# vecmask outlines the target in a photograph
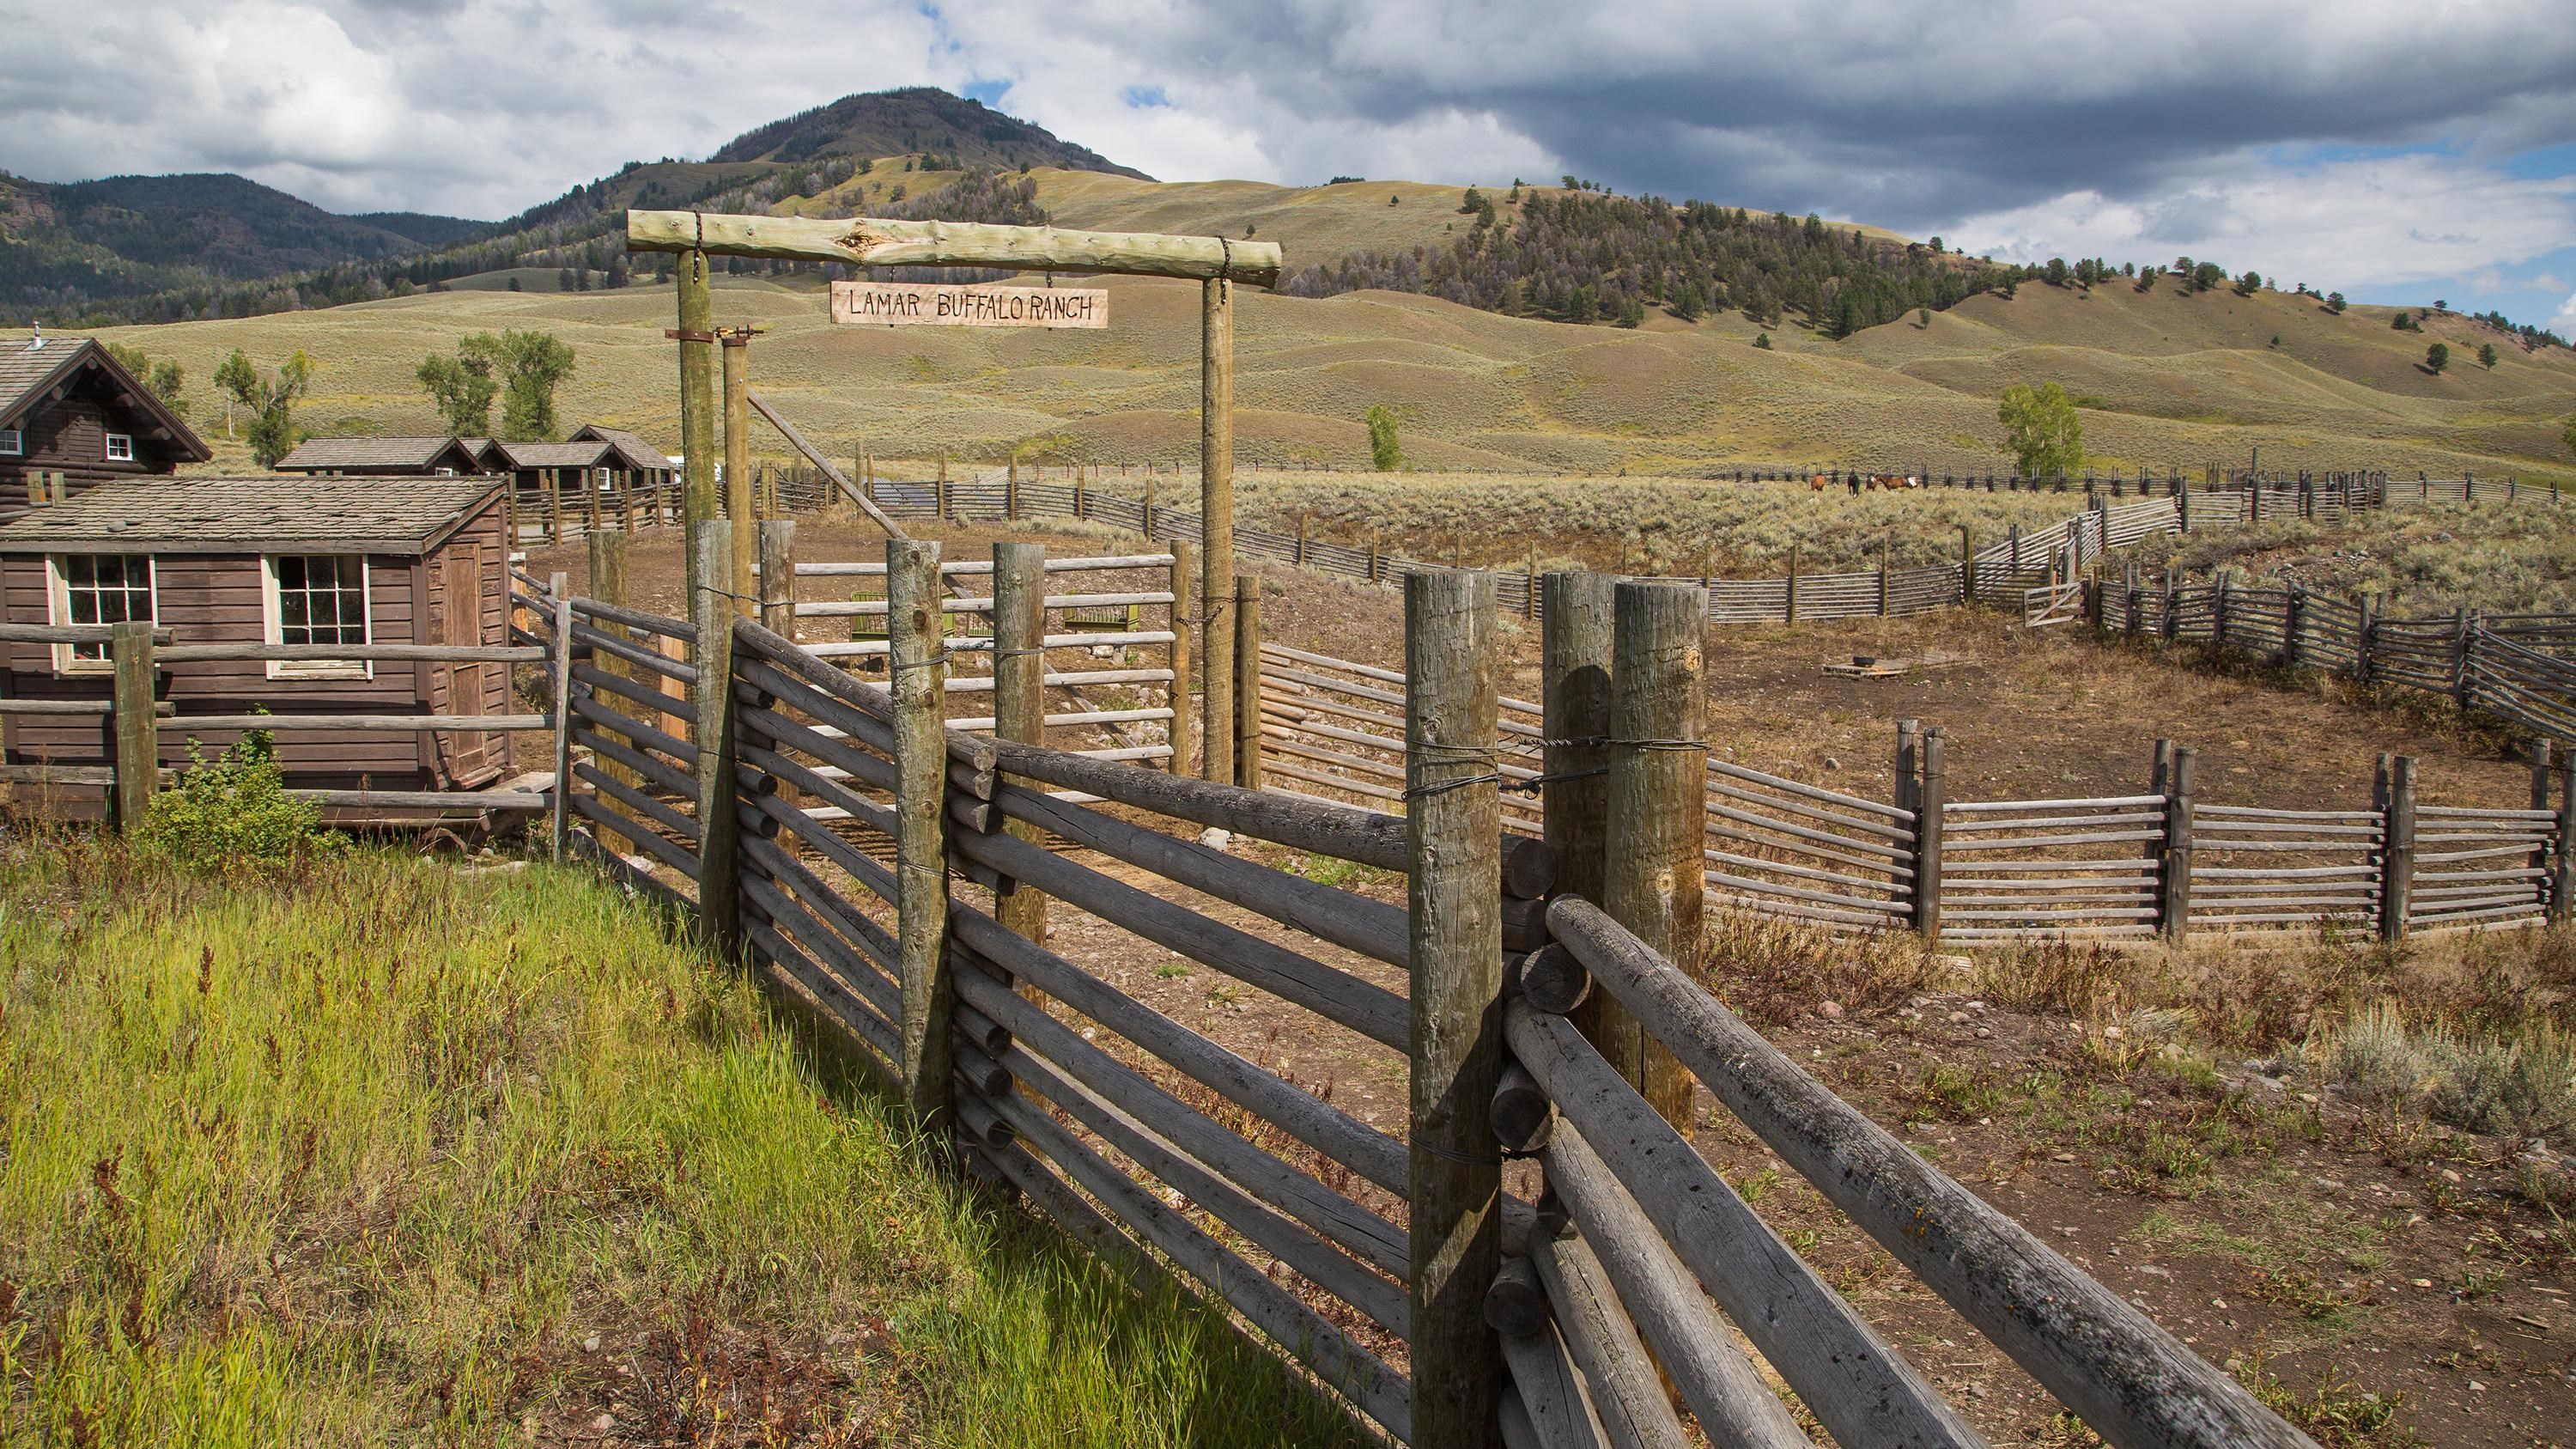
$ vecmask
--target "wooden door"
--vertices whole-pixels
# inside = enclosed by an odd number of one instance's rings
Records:
[[[471,545],[452,545],[440,557],[442,589],[436,643],[477,647],[484,644],[481,602],[481,549]],[[440,753],[451,784],[477,783],[494,768],[492,735],[479,731],[448,731],[439,733]],[[485,713],[486,671],[498,666],[481,662],[444,662],[438,665],[446,684],[444,714],[480,715]]]

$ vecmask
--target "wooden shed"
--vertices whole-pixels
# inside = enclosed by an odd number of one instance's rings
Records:
[[[115,478],[172,474],[181,464],[209,460],[212,451],[188,425],[92,338],[40,337],[0,341],[0,519],[48,498],[78,493]]]
[[[108,484],[0,527],[0,607],[8,624],[97,624],[149,619],[168,631],[169,644],[366,645],[413,644],[496,646],[507,643],[501,478],[429,476],[402,478],[178,478]],[[188,717],[255,713],[334,715],[507,715],[511,688],[506,664],[302,659],[165,662],[155,690],[171,711],[158,733],[163,766],[185,766],[192,736],[212,755],[240,737],[236,729],[190,730]],[[502,776],[509,763],[508,735],[478,730],[277,730],[273,737],[291,786],[340,790],[471,790]],[[20,785],[50,769],[96,767],[112,761],[113,740],[97,716],[0,713],[0,760]],[[104,645],[0,642],[0,689],[16,700],[104,700],[113,687]],[[65,814],[86,813],[78,790],[54,794]]]

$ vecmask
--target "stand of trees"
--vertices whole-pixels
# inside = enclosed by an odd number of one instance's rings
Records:
[[[1762,326],[1777,326],[1789,309],[1804,314],[1837,338],[1924,309],[1945,309],[1981,291],[2004,290],[2022,273],[2013,268],[1971,263],[1924,246],[1872,239],[1859,231],[1829,227],[1812,214],[1803,221],[1700,203],[1579,191],[1565,194],[1528,193],[1515,220],[1504,219],[1481,192],[1472,210],[1477,220],[1452,246],[1391,253],[1366,252],[1288,273],[1282,291],[1317,298],[1370,287],[1424,293],[1487,310],[1573,322],[1611,321],[1634,327],[1653,306],[1688,320],[1731,306]]]

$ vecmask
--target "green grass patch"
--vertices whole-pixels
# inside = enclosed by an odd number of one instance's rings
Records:
[[[545,867],[471,876],[432,862],[363,849],[264,876],[194,876],[111,844],[77,838],[17,842],[0,861],[0,1444],[510,1443],[583,1434],[606,1412],[618,1437],[705,1444],[1206,1445],[1361,1442],[1351,1424],[1209,1315],[1172,1298],[1143,1302],[1057,1237],[936,1172],[874,1097],[819,1072],[749,984],[665,940],[652,920],[584,873]]]

